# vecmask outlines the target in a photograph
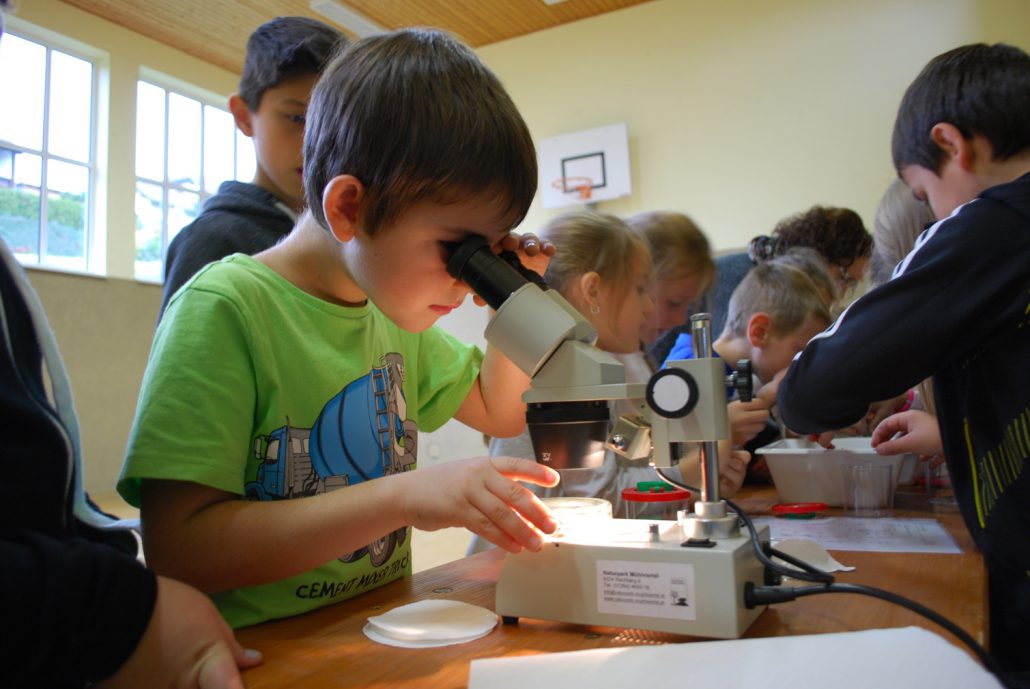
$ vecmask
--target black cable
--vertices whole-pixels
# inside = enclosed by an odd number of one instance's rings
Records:
[[[827,584],[834,582],[834,577],[830,574],[818,569],[807,563],[770,548],[770,553],[801,569],[796,569],[785,566],[772,560],[766,553],[759,539],[758,532],[750,518],[743,509],[728,499],[722,498],[725,502],[745,525],[748,530],[756,557],[766,568],[780,575],[804,581]],[[657,466],[655,470],[659,477],[673,485],[698,494],[700,491],[696,488],[666,476]]]
[[[977,656],[986,669],[996,676],[1003,685],[1008,686],[1005,680],[1005,674],[990,654],[963,629],[947,618],[933,610],[917,602],[892,592],[866,585],[835,583],[818,586],[796,587],[758,587],[748,581],[745,585],[745,605],[750,609],[759,606],[791,601],[801,597],[832,593],[846,593],[869,596],[901,606],[926,618],[942,627],[960,640]]]
[[[769,586],[758,587],[751,582],[745,583],[745,604],[750,610],[757,606],[792,601],[799,597],[828,593],[849,593],[873,597],[901,606],[926,618],[950,632],[967,646],[978,658],[987,670],[993,674],[1003,686],[1010,687],[1004,672],[990,654],[967,633],[952,621],[920,603],[888,591],[865,585],[836,583],[832,575],[794,557],[770,547],[769,553],[804,570],[791,569],[775,562],[768,557],[759,539],[757,530],[749,516],[737,505],[726,498],[722,498],[748,529],[754,552],[761,563],[771,570],[783,576],[822,584],[818,586],[797,587]],[[666,476],[659,468],[655,467],[655,471],[661,479],[673,485],[698,494],[699,489]]]

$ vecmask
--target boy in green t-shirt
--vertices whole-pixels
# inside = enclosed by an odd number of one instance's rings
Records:
[[[304,149],[304,181],[309,209],[286,240],[253,258],[238,253],[200,271],[171,301],[155,337],[118,491],[141,510],[147,559],[154,569],[211,593],[222,612],[235,628],[308,610],[358,594],[411,572],[409,525],[429,530],[460,525],[510,551],[541,548],[540,531],[552,532],[556,524],[543,506],[518,480],[553,486],[558,474],[527,459],[477,458],[414,471],[417,429],[432,430],[453,417],[491,436],[513,436],[523,429],[526,376],[491,346],[484,354],[432,327],[436,320],[462,303],[470,289],[446,273],[447,247],[469,236],[480,235],[498,249],[517,250],[525,265],[542,273],[554,248],[530,235],[512,235],[536,192],[535,149],[524,122],[497,78],[462,44],[435,30],[407,30],[361,40],[334,60],[313,92]]]

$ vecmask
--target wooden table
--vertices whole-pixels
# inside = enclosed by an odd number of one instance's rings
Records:
[[[454,646],[429,649],[400,649],[371,642],[361,633],[367,617],[424,598],[454,599],[493,609],[495,584],[504,555],[493,550],[431,569],[357,597],[305,615],[238,631],[240,642],[264,653],[264,664],[244,674],[250,689],[265,687],[317,688],[332,687],[466,687],[471,659],[630,645],[692,641],[696,638],[681,635],[523,619],[515,626],[500,625],[483,639]],[[956,508],[932,505],[915,490],[898,494],[895,516],[907,517],[936,516],[951,533],[963,551],[961,555],[901,553],[833,552],[844,563],[858,567],[855,572],[837,574],[837,581],[874,586],[905,595],[945,615],[983,644],[987,633],[986,577],[982,562]],[[837,594],[808,597],[767,609],[744,635],[748,637],[795,635],[917,625],[941,633],[958,645],[954,638],[929,621],[898,606],[864,596]],[[777,500],[774,488],[746,488],[736,501],[752,515],[767,514]]]

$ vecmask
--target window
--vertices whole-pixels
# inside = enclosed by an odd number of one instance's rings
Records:
[[[0,43],[0,93],[6,94],[4,111],[0,121],[0,233],[22,263],[77,270],[88,270],[92,235],[95,182],[94,144],[94,105],[96,98],[96,70],[93,62],[37,41],[7,32]],[[18,107],[11,107],[13,97],[17,99]]]
[[[140,280],[158,281],[162,279],[163,259],[168,245],[177,233],[198,215],[203,201],[215,193],[222,182],[231,179],[251,180],[255,169],[253,146],[236,128],[231,114],[225,109],[141,79],[137,84],[135,229],[135,277]]]

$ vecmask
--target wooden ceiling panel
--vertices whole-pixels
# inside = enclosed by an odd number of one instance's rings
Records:
[[[311,10],[309,0],[62,0],[66,3],[235,73],[241,72],[246,41],[253,29],[276,16],[295,15],[327,20]],[[478,47],[643,3],[650,0],[566,0],[555,5],[548,5],[538,0],[336,0],[388,29],[416,26],[433,26],[449,31],[474,47]],[[346,27],[339,27],[352,37]]]

